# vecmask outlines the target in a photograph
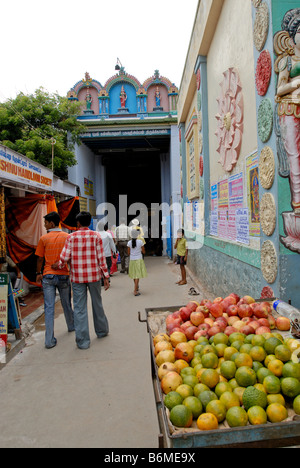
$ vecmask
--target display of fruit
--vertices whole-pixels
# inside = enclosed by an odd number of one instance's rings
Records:
[[[192,301],[173,314],[169,314],[166,320],[167,334],[162,333],[153,337],[153,347],[157,369],[162,391],[166,399],[166,406],[172,424],[178,427],[192,427],[196,430],[217,430],[220,424],[230,427],[271,423],[278,423],[285,420],[290,416],[300,413],[300,342],[290,336],[284,336],[276,330],[287,332],[290,328],[290,322],[284,317],[272,317],[272,305],[268,302],[257,303],[250,295],[239,298],[236,294],[230,294],[226,299],[219,297],[212,301],[203,300],[199,303]],[[175,321],[176,327],[169,326]]]

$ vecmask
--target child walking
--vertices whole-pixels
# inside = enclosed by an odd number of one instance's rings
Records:
[[[177,249],[177,265],[180,265],[181,276],[181,280],[177,282],[178,285],[182,285],[187,284],[186,277],[186,271],[185,267],[187,260],[188,252],[187,245],[187,241],[185,237],[184,236],[184,230],[182,229],[178,229],[177,234],[177,239],[174,247]]]
[[[143,254],[145,254],[144,242],[138,238],[140,232],[134,229],[131,232],[131,236],[132,240],[129,241],[127,245],[128,249],[128,254],[130,259],[129,266],[129,271],[128,273],[129,277],[133,279],[134,283],[134,296],[140,296],[139,287],[139,282],[140,278],[144,278],[147,277],[147,273],[145,265],[143,258]]]

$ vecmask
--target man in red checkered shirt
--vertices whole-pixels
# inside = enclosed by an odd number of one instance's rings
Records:
[[[109,276],[103,249],[103,245],[101,237],[98,233],[89,229],[91,222],[91,215],[87,212],[81,212],[76,216],[78,230],[70,235],[67,239],[61,254],[59,263],[52,266],[62,268],[68,261],[70,264],[70,278],[72,283],[73,297],[74,319],[77,346],[81,349],[88,349],[90,345],[90,341],[87,306],[87,290],[88,288],[91,296],[94,325],[95,331],[98,338],[106,336],[109,332],[109,328],[108,321],[103,308],[101,294],[101,278],[104,277],[104,287],[106,291],[109,287]]]

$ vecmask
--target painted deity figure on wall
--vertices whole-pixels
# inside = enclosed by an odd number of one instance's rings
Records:
[[[156,89],[155,95],[156,107],[160,107],[161,102],[161,98],[158,86]]]
[[[284,223],[284,227],[287,237],[281,238],[282,243],[289,249],[300,253],[300,8],[296,8],[287,12],[284,17],[282,23],[282,30],[275,35],[274,40],[274,48],[278,57],[275,64],[275,70],[278,74],[278,82],[276,98],[280,128],[280,134],[283,145],[279,151],[284,152],[288,161],[290,186],[291,192],[291,201],[293,212],[283,213]]]
[[[125,108],[126,107],[127,95],[125,91],[124,86],[122,86],[120,96],[121,108]]]
[[[88,92],[87,91],[86,100],[86,106],[87,110],[91,110],[92,101],[92,97],[90,93]]]

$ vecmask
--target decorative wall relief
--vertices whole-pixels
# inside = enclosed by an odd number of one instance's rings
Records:
[[[252,0],[253,6],[256,8],[260,5],[261,1],[262,0]]]
[[[239,75],[238,70],[234,68],[231,68],[222,74],[225,76],[221,84],[220,82],[221,92],[220,96],[217,100],[218,106],[218,113],[216,116],[218,128],[215,134],[217,136],[219,144],[217,150],[221,156],[219,162],[226,172],[231,172],[237,163],[240,153],[243,133],[244,111],[244,105],[241,81]]]
[[[263,48],[265,44],[268,35],[269,25],[269,11],[268,6],[265,2],[261,2],[257,7],[254,25],[254,31],[253,29],[254,37],[254,42],[256,49],[260,52]]]
[[[265,235],[270,236],[273,234],[276,226],[276,207],[274,198],[271,193],[265,193],[260,201],[260,216],[261,228]]]
[[[281,237],[281,242],[290,250],[300,253],[300,8],[295,8],[287,12],[284,16],[282,23],[282,30],[276,33],[274,37],[274,50],[278,57],[275,63],[275,70],[278,75],[278,82],[276,99],[279,122],[279,127],[277,133],[277,147],[279,155],[279,161],[287,159],[289,168],[289,177],[291,193],[291,206],[294,211],[283,213],[284,230],[287,237]]]
[[[272,71],[272,62],[270,54],[268,50],[264,50],[260,55],[257,62],[256,71],[256,84],[257,92],[259,96],[264,96],[266,93],[269,87]]]
[[[273,284],[275,281],[277,276],[278,270],[277,255],[276,250],[274,244],[268,240],[263,243],[261,250],[261,270],[263,275],[265,279],[269,284]]]
[[[267,99],[263,99],[259,107],[258,112],[258,133],[260,138],[263,143],[266,143],[270,138],[273,128],[273,110],[271,100],[266,98]]]
[[[259,164],[259,173],[260,183],[263,188],[267,190],[273,186],[275,175],[275,161],[273,152],[271,148],[266,145],[262,150],[260,155]]]

